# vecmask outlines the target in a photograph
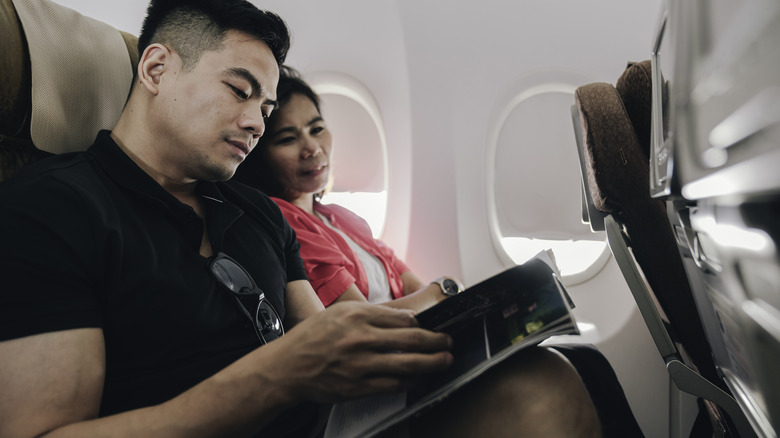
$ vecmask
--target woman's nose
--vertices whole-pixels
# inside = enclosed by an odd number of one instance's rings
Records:
[[[305,136],[303,143],[303,154],[305,159],[311,156],[319,155],[322,151],[320,143],[315,139],[309,136]]]

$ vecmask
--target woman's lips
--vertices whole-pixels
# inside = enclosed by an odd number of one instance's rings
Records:
[[[302,172],[306,175],[315,176],[322,174],[327,169],[327,165],[325,164],[320,164],[309,169]]]

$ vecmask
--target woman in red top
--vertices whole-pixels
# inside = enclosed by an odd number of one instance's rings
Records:
[[[367,222],[341,206],[320,204],[319,199],[329,182],[332,138],[321,115],[318,95],[290,68],[282,68],[277,89],[278,106],[266,121],[266,131],[255,149],[238,169],[235,178],[272,196],[297,234],[309,280],[325,306],[343,300],[361,300],[420,311],[459,291],[461,287],[457,281],[444,276],[428,285],[424,283],[380,240],[374,239]]]

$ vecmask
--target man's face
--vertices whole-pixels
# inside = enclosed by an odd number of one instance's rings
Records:
[[[265,128],[265,119],[274,108],[279,72],[274,56],[265,43],[237,31],[229,31],[222,48],[217,51],[205,51],[192,71],[182,71],[179,63],[161,76],[160,92],[156,97],[153,117],[157,118],[157,132],[162,138],[154,141],[165,165],[167,176],[173,179],[191,179],[217,181],[229,179],[246,156],[256,145]]]

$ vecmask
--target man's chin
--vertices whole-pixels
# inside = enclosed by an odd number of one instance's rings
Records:
[[[215,182],[226,181],[233,177],[237,169],[237,165],[233,167],[225,166],[227,167],[213,167],[205,169],[202,178],[198,178],[205,181]]]

